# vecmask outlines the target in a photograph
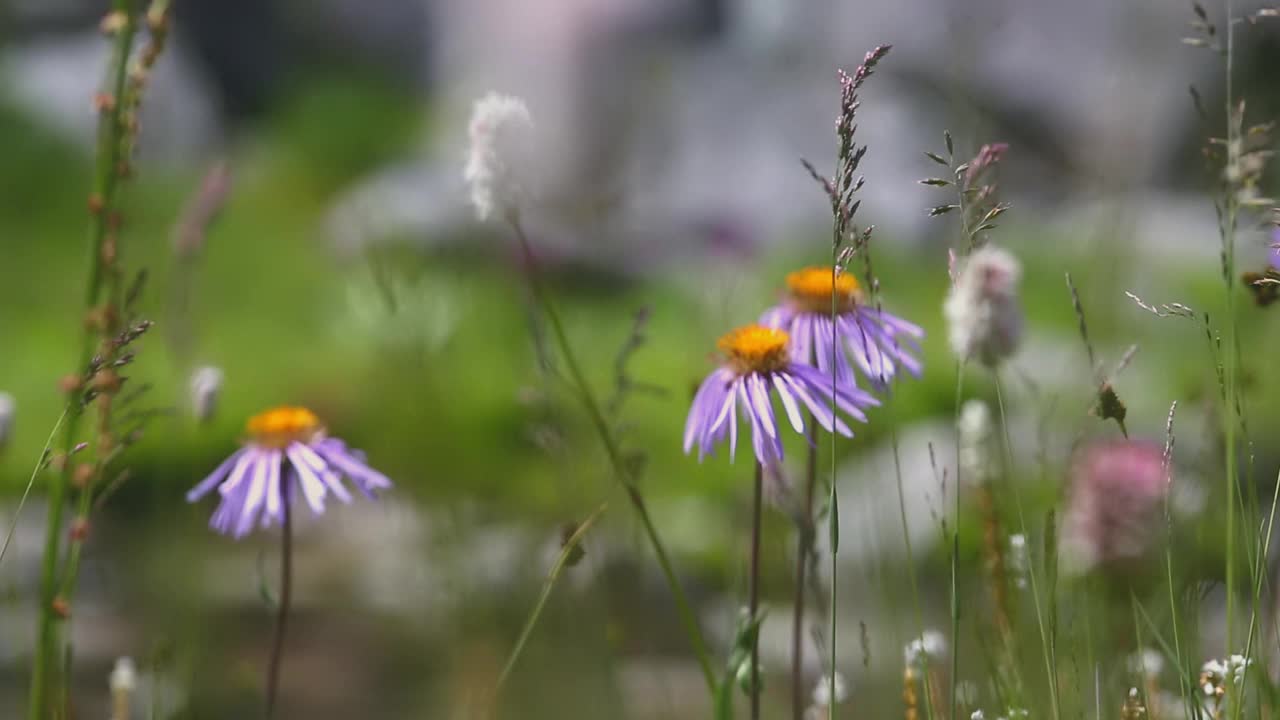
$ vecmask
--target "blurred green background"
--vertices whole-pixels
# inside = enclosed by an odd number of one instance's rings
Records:
[[[133,654],[146,670],[156,717],[245,718],[255,712],[269,632],[277,550],[268,532],[237,543],[206,531],[210,502],[187,506],[182,495],[236,447],[246,417],[277,403],[306,404],[397,484],[375,507],[332,507],[324,521],[302,524],[297,615],[285,668],[283,717],[470,717],[478,715],[554,555],[560,528],[608,501],[610,510],[586,544],[588,561],[564,578],[502,702],[505,717],[705,717],[705,701],[666,591],[580,407],[540,366],[531,333],[537,322],[509,236],[469,225],[438,244],[393,235],[357,253],[334,251],[322,223],[344,190],[384,165],[419,154],[445,120],[421,95],[359,71],[304,74],[220,152],[233,176],[229,197],[188,275],[175,273],[173,226],[203,178],[204,166],[145,162],[124,193],[124,264],[149,271],[140,313],[158,324],[143,340],[129,382],[152,384],[146,402],[163,410],[120,464],[132,472],[96,521],[73,623],[78,656],[75,693],[86,717],[105,713],[107,671],[116,655]],[[1208,477],[1206,511],[1185,521],[1180,573],[1210,578],[1222,569],[1218,551],[1203,535],[1218,523],[1212,346],[1197,321],[1155,317],[1124,296],[1127,289],[1154,303],[1180,302],[1218,318],[1222,304],[1215,237],[1169,237],[1169,253],[1130,241],[1141,210],[1118,195],[1096,218],[1075,222],[1043,219],[1034,202],[1016,206],[995,237],[1023,260],[1028,337],[1007,375],[1029,516],[1037,528],[1059,500],[1072,447],[1117,428],[1087,414],[1095,387],[1063,276],[1070,271],[1084,303],[1091,339],[1109,368],[1131,343],[1140,347],[1131,366],[1115,379],[1133,435],[1163,442],[1169,402],[1180,401],[1178,464],[1189,478]],[[743,596],[751,466],[716,455],[701,464],[679,451],[685,413],[721,332],[754,318],[776,298],[785,272],[829,258],[827,219],[820,214],[768,242],[736,253],[683,256],[643,273],[568,260],[548,263],[551,286],[591,380],[602,394],[615,387],[615,359],[642,308],[650,318],[626,372],[662,392],[633,394],[622,408],[627,446],[645,455],[644,489],[720,654]],[[4,528],[20,528],[0,576],[0,715],[16,717],[23,703],[46,475],[38,475],[21,519],[16,505],[62,406],[56,383],[73,362],[80,336],[90,162],[84,149],[0,92],[0,384],[18,403],[16,426],[0,457]],[[901,646],[921,628],[947,624],[947,550],[934,537],[917,548],[914,567],[901,560],[896,516],[878,529],[847,528],[851,543],[870,547],[841,568],[842,651],[853,677],[849,717],[888,717],[900,711]],[[872,248],[886,308],[925,327],[923,378],[905,380],[838,451],[845,469],[919,429],[946,441],[955,411],[956,371],[940,316],[953,223],[942,217],[921,237],[882,231]],[[1273,318],[1242,292],[1239,303],[1254,488],[1264,494],[1280,458],[1265,440],[1276,431]],[[1079,581],[1091,603],[1070,607],[1072,646],[1118,668],[1132,639],[1111,637],[1110,624],[1129,613],[1091,579]],[[793,527],[776,511],[767,526],[765,595],[782,622],[790,590]],[[214,421],[200,425],[189,414],[188,374],[205,363],[222,368],[226,378]],[[979,529],[967,506],[961,518],[965,589],[981,617]],[[1242,232],[1242,270],[1265,266],[1266,233]],[[842,493],[894,485],[894,476],[841,471]],[[628,251],[605,225],[578,239],[605,257]],[[785,665],[768,666],[771,713],[785,707]],[[971,369],[964,396],[995,399],[990,377]],[[980,683],[989,649],[971,641],[965,664]],[[919,577],[922,619],[906,607],[912,571]],[[926,481],[910,486],[938,505],[948,491]],[[1126,679],[1104,675],[1109,697],[1121,697]],[[826,106],[802,109],[825,119],[836,105],[834,82]],[[790,183],[820,193],[797,165]],[[935,170],[923,157],[907,174],[925,178]],[[1034,638],[1034,620],[1025,606],[1018,623]],[[945,469],[954,446],[931,447]],[[989,137],[974,132],[961,146],[974,148]],[[184,312],[173,301],[182,291],[191,299]],[[921,459],[920,442],[902,449]]]

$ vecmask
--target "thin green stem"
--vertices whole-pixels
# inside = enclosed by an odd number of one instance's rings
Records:
[[[806,427],[807,452],[804,493],[798,523],[798,534],[793,607],[791,688],[792,694],[793,720],[803,720],[806,704],[803,673],[804,625],[806,610],[806,571],[812,549],[814,526],[812,513],[813,497],[816,484],[818,453],[816,432],[817,422],[811,412]]]
[[[16,530],[19,519],[35,480],[41,470],[45,468],[49,460],[48,455],[59,430],[67,417],[69,410],[64,408],[54,425],[44,445],[37,463],[33,469],[28,482],[24,489],[14,514],[13,520],[4,540],[3,545],[0,549],[0,562],[2,562]]]
[[[959,525],[961,516],[961,442],[958,434],[962,411],[963,391],[963,375],[966,364],[962,361],[957,363],[953,426],[954,430],[957,434],[956,449],[956,467],[954,480],[955,510],[953,521],[951,550],[950,555],[950,605],[952,658],[949,697],[949,718],[957,718],[957,686],[959,671],[960,639],[960,600],[958,592]]]
[[[830,476],[828,504],[828,525],[831,578],[829,592],[829,663],[827,680],[829,701],[827,710],[828,720],[834,720],[836,703],[837,645],[837,603],[839,531],[839,516],[837,492],[837,445],[834,432],[832,436],[830,459]],[[832,289],[830,313],[831,321],[831,398],[829,411],[834,419],[837,412],[836,392],[837,388],[836,370],[838,366],[836,354],[840,351],[836,336],[838,305],[835,291],[839,269],[840,226],[840,207],[833,196],[833,211],[834,215],[831,276]]]
[[[759,611],[760,555],[762,528],[763,465],[757,460],[754,468],[750,560],[748,585],[749,603],[748,617],[754,622]],[[750,675],[750,720],[760,720],[759,631],[751,636]]]
[[[1234,646],[1235,604],[1236,501],[1237,479],[1235,396],[1236,392],[1236,327],[1234,291],[1234,247],[1237,204],[1234,189],[1229,183],[1226,187],[1221,231],[1223,250],[1226,320],[1223,371],[1224,398],[1222,412],[1225,440],[1225,471],[1227,515],[1225,526],[1226,540],[1226,619],[1225,640],[1228,654]],[[1226,46],[1225,73],[1227,136],[1227,161],[1229,165],[1236,162],[1238,135],[1236,128],[1233,91],[1234,21],[1232,0],[1226,0]]]
[[[1029,552],[1027,574],[1041,640],[1043,659],[1049,681],[1052,719],[1057,720],[1061,719],[1061,712],[1058,688],[1058,681],[1055,670],[1056,663],[1053,658],[1053,645],[1049,642],[1042,611],[1037,577]],[[1001,422],[1006,467],[1009,479],[1009,486],[1014,497],[1021,532],[1025,537],[1029,537],[1018,482],[1014,474],[1014,468],[1007,413],[1003,396],[1002,384],[998,370],[992,369]]]
[[[529,267],[528,278],[536,299],[546,315],[571,380],[584,407],[605,448],[612,470],[623,486],[649,543],[653,549],[676,604],[678,613],[709,690],[714,697],[717,684],[708,650],[691,605],[676,574],[631,471],[626,463],[621,449],[595,395],[578,363],[558,312],[543,284],[535,266],[535,256],[518,217],[512,216],[509,220]]]
[[[265,715],[268,720],[273,717],[277,699],[280,674],[284,653],[284,643],[291,604],[292,590],[292,514],[291,510],[292,490],[287,472],[281,479],[280,491],[282,498],[281,568],[280,591],[272,647],[267,670],[265,694]]]
[[[566,541],[554,564],[544,580],[540,594],[522,629],[518,638],[504,665],[494,690],[494,696],[499,694],[510,675],[523,651],[528,640],[542,613],[560,575],[568,564],[569,560],[589,530],[608,508],[605,502],[589,515]]]

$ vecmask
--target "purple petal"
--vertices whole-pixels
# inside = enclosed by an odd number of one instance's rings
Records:
[[[393,484],[385,475],[368,466],[364,461],[364,454],[357,450],[348,449],[342,441],[334,438],[328,438],[313,447],[319,455],[341,473],[355,482],[364,495],[374,497],[373,490],[390,488]]]
[[[801,413],[793,396],[787,388],[785,383],[780,379],[779,375],[775,373],[771,378],[791,424],[797,433],[804,434],[804,425]]]
[[[231,455],[208,476],[186,494],[186,502],[196,502],[219,484],[230,470],[233,464],[246,452],[247,448],[242,448]]]
[[[302,447],[301,443],[295,442],[289,445],[285,451],[295,472],[304,497],[315,514],[324,514],[324,503],[325,487],[322,481],[308,465],[298,452],[297,448]]]
[[[699,387],[692,402],[686,423],[683,441],[684,452],[688,454],[693,446],[694,440],[700,436],[705,425],[706,408],[719,398],[719,393],[723,391],[723,383],[719,377],[720,373],[716,371],[707,377]]]

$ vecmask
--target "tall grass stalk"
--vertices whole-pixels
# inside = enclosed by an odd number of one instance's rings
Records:
[[[1225,578],[1226,610],[1225,645],[1228,654],[1234,646],[1235,614],[1236,492],[1237,488],[1236,425],[1235,405],[1237,361],[1235,294],[1235,239],[1238,205],[1234,188],[1229,183],[1224,194],[1222,211],[1219,219],[1222,253],[1226,319],[1223,366],[1223,407],[1221,412],[1224,434],[1225,472],[1227,515],[1225,524],[1226,558]],[[1227,124],[1227,167],[1235,163],[1240,139],[1235,120],[1233,72],[1235,31],[1234,0],[1225,0],[1226,15],[1225,78],[1225,113]]]
[[[708,649],[690,602],[675,572],[668,553],[657,531],[632,469],[624,457],[619,442],[577,360],[558,312],[540,277],[531,245],[518,216],[513,214],[508,220],[515,234],[529,268],[528,277],[536,301],[546,315],[557,347],[568,371],[570,381],[604,446],[613,473],[623,486],[632,508],[640,522],[645,536],[656,556],[667,584],[671,592],[686,635],[703,675],[704,681],[711,696],[715,697],[717,684]]]
[[[99,328],[85,321],[80,351],[75,368],[78,383],[68,393],[60,456],[61,462],[50,483],[43,555],[40,578],[39,615],[29,691],[28,717],[32,720],[46,720],[51,714],[50,704],[61,668],[69,667],[69,662],[61,636],[61,626],[68,613],[69,598],[59,593],[68,589],[69,576],[62,576],[62,555],[63,515],[75,465],[68,460],[78,440],[87,391],[84,380],[99,340]],[[112,232],[121,176],[121,167],[127,131],[125,116],[128,107],[124,101],[130,55],[137,29],[134,5],[128,0],[114,0],[108,18],[115,19],[114,41],[99,104],[100,108],[94,173],[89,205],[92,214],[88,246],[89,263],[83,309],[87,316],[103,301],[108,278],[118,285],[118,271],[114,266],[119,247],[113,238],[111,248],[105,247]],[[87,486],[82,492],[82,498],[90,494]]]

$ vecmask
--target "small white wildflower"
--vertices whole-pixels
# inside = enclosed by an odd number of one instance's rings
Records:
[[[813,704],[820,707],[827,708],[832,707],[830,676],[823,675],[815,684],[812,694]],[[835,704],[841,704],[847,697],[847,687],[842,673],[836,672],[834,676]]]
[[[474,104],[469,126],[470,147],[464,171],[464,177],[470,188],[471,199],[480,220],[486,220],[495,214],[506,215],[516,211],[529,190],[533,123],[527,106],[522,99],[491,92]]]
[[[927,630],[919,637],[907,644],[904,650],[904,661],[907,666],[921,665],[926,655],[931,660],[940,660],[947,651],[947,643],[945,637],[941,632],[934,630]]]
[[[1020,589],[1025,589],[1028,584],[1029,563],[1026,537],[1022,534],[1013,534],[1008,537],[1009,549],[1009,568],[1013,578],[1015,586]]]
[[[1010,708],[1007,712],[1004,720],[1017,720],[1029,718],[1029,710],[1022,708]]]
[[[6,445],[11,436],[16,409],[16,401],[12,395],[4,392],[0,392],[0,447]]]
[[[1212,659],[1205,662],[1202,666],[1200,678],[1201,688],[1205,696],[1218,697],[1225,692],[1225,681],[1228,671],[1227,665],[1223,661]]]
[[[987,481],[993,473],[993,464],[990,450],[993,428],[990,409],[982,400],[972,399],[963,404],[957,427],[959,442],[959,463],[962,476],[979,483]]]
[[[201,366],[192,373],[189,382],[190,403],[191,411],[196,420],[200,422],[208,422],[216,412],[218,402],[224,379],[224,373],[220,368],[213,366]]]
[[[1148,677],[1157,677],[1162,673],[1164,665],[1164,656],[1159,652],[1151,648],[1145,648],[1132,654],[1128,659],[1128,665],[1130,672]]]
[[[972,712],[970,716],[970,720],[984,720],[985,716],[983,710],[979,709]]]
[[[1016,351],[1022,334],[1023,318],[1018,296],[1021,268],[1019,261],[1010,253],[998,247],[988,245],[973,252],[961,267],[944,304],[944,315],[948,323],[950,343],[955,354],[962,360],[976,359],[992,367]]]
[[[137,690],[137,673],[134,663],[130,657],[122,656],[117,659],[109,676],[109,685],[112,696],[112,720],[129,720],[132,695]]]
[[[1226,669],[1233,683],[1237,685],[1242,683],[1247,669],[1254,661],[1238,654],[1233,654],[1226,660]]]

